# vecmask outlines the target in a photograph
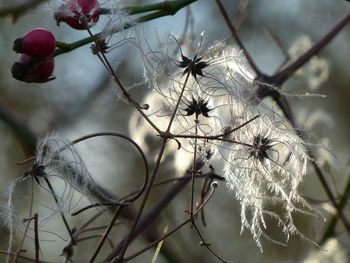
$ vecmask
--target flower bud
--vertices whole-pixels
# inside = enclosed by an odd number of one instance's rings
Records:
[[[26,54],[22,54],[19,59],[19,61],[14,63],[11,69],[12,75],[15,79],[29,83],[43,83],[54,79],[55,77],[51,76],[54,69],[54,57],[50,56],[43,59],[36,59]]]
[[[66,3],[62,4],[55,13],[54,16],[58,26],[62,22],[66,23],[70,26],[75,29],[82,30],[87,28],[85,27],[89,27],[96,23],[99,19],[100,9],[98,5],[97,0],[71,0]],[[83,20],[84,18],[87,24],[85,24]]]
[[[41,28],[37,28],[28,32],[21,38],[15,39],[13,46],[13,50],[18,53],[24,53],[34,58],[38,58],[38,59],[47,57],[52,54],[55,49],[56,45],[56,41],[54,35],[49,31],[45,29]]]

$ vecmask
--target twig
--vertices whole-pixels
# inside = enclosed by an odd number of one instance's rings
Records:
[[[45,0],[24,0],[7,6],[0,6],[0,16],[12,15],[17,16],[18,16],[32,8],[36,7],[39,4],[43,2],[45,2]]]
[[[138,235],[144,231],[150,224],[156,220],[159,215],[166,207],[183,189],[191,180],[191,173],[188,171],[181,177],[185,179],[176,182],[172,187],[159,202],[150,209],[147,214],[144,215],[139,221],[133,233],[132,240]],[[124,240],[120,242],[104,260],[105,261],[109,261],[118,256],[123,245]],[[198,170],[202,168],[204,164],[203,160],[199,159],[196,164],[196,169]]]
[[[15,263],[17,259],[18,256],[20,255],[27,233],[28,232],[32,217],[33,208],[34,196],[34,180],[32,177],[31,182],[31,200],[29,210],[29,219],[26,226],[25,230],[23,234],[23,236],[17,249],[14,258],[12,259],[12,263]]]
[[[189,218],[176,227],[174,229],[163,235],[161,237],[150,244],[148,245],[144,248],[130,256],[124,259],[122,262],[126,262],[140,255],[152,247],[176,232],[183,227],[192,221],[192,220],[193,219]],[[195,215],[197,215],[204,207],[209,201],[214,193],[216,188],[215,186],[212,186],[212,190],[208,196],[207,200],[205,200],[201,206],[195,211]],[[112,262],[114,262],[113,259]]]
[[[142,202],[133,221],[126,239],[124,239],[120,253],[119,259],[122,260],[125,253],[127,249],[129,244],[133,238],[134,234],[134,231],[140,218],[149,196],[155,178],[159,168],[161,160],[162,159],[166,144],[167,140],[166,138],[163,138],[158,155],[155,166],[152,173],[149,183],[146,189],[145,194],[142,200]]]
[[[122,91],[122,93],[135,108],[142,116],[152,127],[156,131],[157,131],[159,135],[161,132],[159,128],[155,125],[143,111],[143,109],[133,98],[126,90],[121,82],[119,78],[106,56],[103,52],[99,52],[101,58],[103,63],[107,68],[110,74],[114,79],[117,83],[118,88]],[[94,38],[91,40],[94,41],[96,46],[101,50],[100,45],[97,40]],[[91,37],[93,37],[91,30],[86,26],[86,30],[87,30]],[[86,24],[87,25],[87,23],[85,20]]]
[[[13,256],[17,256],[17,257],[27,261],[34,262],[35,262],[35,259],[30,258],[20,255],[15,254],[17,253],[11,253],[9,254]],[[0,254],[3,254],[8,255],[9,253],[4,251],[0,251]],[[40,263],[51,263],[53,262],[46,261],[42,261],[44,260],[40,261]]]
[[[258,79],[263,81],[271,85],[281,88],[281,85],[291,77],[293,73],[307,62],[337,35],[347,24],[350,19],[350,13],[342,18],[327,34],[312,47],[302,55],[295,61],[292,64],[281,70],[272,76],[268,76],[264,74],[258,73],[260,72],[257,68]],[[297,132],[299,136],[301,135],[298,131],[297,125],[296,125],[292,111],[288,102],[276,89],[269,89],[269,87],[261,84],[259,88],[266,90],[261,97],[270,96],[274,99],[294,128]],[[321,170],[312,158],[311,164],[313,165],[319,180],[327,195],[331,201],[333,206],[337,209],[337,212],[346,229],[350,234],[350,226],[342,212],[339,208]],[[235,31],[220,0],[216,0],[217,3],[224,17],[226,16],[225,20],[238,43],[240,42],[236,35]],[[250,63],[252,62],[248,55],[247,59]],[[251,65],[254,70],[254,62]],[[309,152],[312,156],[311,151]]]
[[[319,243],[320,243],[321,247],[326,241],[326,240],[330,238],[334,233],[335,228],[339,218],[338,214],[337,214],[333,216],[328,225]],[[342,197],[341,198],[341,199],[338,206],[341,211],[344,209],[350,196],[350,178],[349,178]]]
[[[249,64],[257,75],[257,76],[259,79],[261,75],[262,77],[262,74],[260,70],[257,66],[247,50],[240,39],[233,24],[230,19],[228,14],[225,8],[220,0],[215,0],[217,5],[218,6],[223,17],[226,23],[230,30],[232,35],[240,48],[243,52]]]
[[[156,11],[150,14],[137,18],[133,23],[125,24],[123,28],[114,30],[109,33],[113,34],[129,28],[133,26],[138,23],[142,23],[156,19],[162,17],[175,14],[182,8],[191,4],[198,0],[176,0],[172,1],[168,1],[152,5],[157,8],[155,10],[159,10],[161,11]],[[56,46],[59,48],[55,52],[54,56],[57,56],[66,53],[97,40],[101,33],[96,34],[72,43],[56,42]],[[146,9],[149,11],[149,7]],[[138,8],[137,6],[133,8]],[[162,6],[162,8],[158,8]],[[143,7],[138,7],[141,8]]]
[[[61,211],[60,210],[60,214],[64,224],[74,245],[76,244],[74,238],[72,230],[69,225],[67,220],[63,212]],[[44,177],[44,179],[46,183],[47,184],[53,198],[58,207],[59,207],[59,202],[56,196],[56,194],[50,182],[47,177]]]
[[[125,206],[119,206],[116,211],[112,219],[106,229],[102,237],[99,242],[97,247],[94,253],[89,262],[92,263],[96,258],[99,252],[102,247],[103,244],[108,236],[108,235],[110,231],[114,225],[115,221],[117,220],[121,213],[124,207]]]
[[[146,188],[148,182],[149,176],[149,169],[147,160],[145,155],[141,147],[133,140],[129,137],[125,135],[115,132],[97,132],[99,133],[95,133],[89,134],[79,138],[72,141],[72,144],[76,144],[82,141],[93,138],[98,137],[105,136],[109,136],[121,138],[126,140],[132,144],[138,151],[143,161],[145,167],[145,171],[144,180],[143,184],[139,191],[132,196],[124,200],[121,201],[126,204],[134,201],[138,199],[142,194]]]
[[[201,241],[200,245],[203,246],[204,246],[209,250],[212,255],[213,255],[222,262],[225,263],[229,263],[221,257],[211,248],[210,247],[210,243],[207,243],[204,239],[204,238],[197,226],[194,223],[194,227]]]
[[[36,213],[33,218],[34,220],[34,235],[35,251],[35,259],[36,263],[40,263],[40,257],[39,259],[40,253],[40,248],[38,226],[38,214]]]
[[[295,61],[290,65],[281,70],[273,76],[271,77],[272,81],[271,83],[277,86],[281,86],[284,82],[288,80],[291,75],[297,70],[310,60],[310,58],[317,54],[319,52],[347,25],[350,19],[350,12],[343,17],[343,18],[338,21],[334,27],[321,39],[312,47],[302,55]]]

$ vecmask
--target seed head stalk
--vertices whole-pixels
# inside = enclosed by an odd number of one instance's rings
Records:
[[[165,132],[163,132],[159,133],[164,136],[163,137],[162,141],[154,169],[153,170],[148,186],[146,189],[144,197],[133,222],[126,239],[123,244],[123,246],[119,256],[117,260],[122,260],[124,256],[128,246],[131,241],[133,237],[133,233],[140,218],[143,210],[146,204],[149,195],[153,185],[153,183],[159,168],[167,142],[169,138],[170,129],[176,114],[178,108],[184,93],[190,74],[190,72],[189,71],[186,75],[186,79],[185,80],[180,94],[176,105],[170,120],[167,128]]]

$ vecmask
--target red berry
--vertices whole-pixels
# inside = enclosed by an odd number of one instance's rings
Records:
[[[84,16],[88,24],[87,26],[90,27],[94,24],[99,20],[100,10],[98,5],[97,0],[70,0],[66,3],[61,5],[57,11],[55,12],[54,17],[57,22],[57,26],[62,21],[66,23],[73,28],[81,30],[86,29],[86,26],[82,20]]]
[[[49,31],[45,29],[41,28],[37,28],[32,30],[27,33],[21,38],[19,38],[14,41],[13,50],[18,53],[24,53],[34,58],[44,58],[52,54],[56,46],[55,36]]]
[[[11,69],[12,75],[15,79],[26,82],[31,83],[31,82],[36,83],[42,83],[55,79],[52,75],[54,68],[54,58],[52,55],[43,59],[37,59],[30,56],[26,54],[22,54],[20,57],[18,62],[15,62]]]

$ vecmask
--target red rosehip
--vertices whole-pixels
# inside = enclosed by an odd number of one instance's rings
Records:
[[[44,58],[52,54],[56,46],[56,41],[54,35],[49,31],[45,29],[41,28],[37,28],[32,30],[27,33],[21,38],[15,39],[13,46],[13,50],[18,53],[24,53],[34,58]]]
[[[54,58],[52,55],[43,59],[39,59],[31,57],[26,54],[22,54],[19,59],[19,61],[14,63],[11,69],[12,75],[15,79],[26,82],[31,83],[31,82],[36,83],[43,83],[55,79],[52,75],[54,68]]]
[[[75,29],[81,30],[86,29],[85,23],[81,20],[84,16],[88,25],[86,26],[90,27],[94,24],[99,20],[100,10],[97,0],[69,0],[68,2],[61,5],[55,13],[54,16],[58,26],[60,22],[65,22],[70,26]]]

